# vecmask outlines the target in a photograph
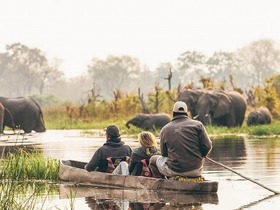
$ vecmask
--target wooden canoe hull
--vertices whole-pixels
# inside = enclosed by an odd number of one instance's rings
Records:
[[[216,193],[218,189],[218,183],[213,181],[195,182],[183,182],[174,180],[162,179],[151,178],[149,177],[125,175],[115,175],[107,173],[97,172],[88,172],[83,169],[85,163],[76,161],[66,160],[68,161],[60,161],[59,178],[64,181],[68,181],[85,185],[99,186],[103,187],[114,188],[143,189],[144,190],[169,190],[182,191],[194,193]]]

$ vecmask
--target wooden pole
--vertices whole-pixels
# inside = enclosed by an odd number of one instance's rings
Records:
[[[208,157],[206,157],[206,159],[213,163],[214,163],[224,168],[225,168],[230,171],[246,179],[247,180],[248,180],[266,189],[274,193],[275,194],[280,194],[280,192],[273,190],[254,180],[252,180],[252,179],[245,176],[225,165],[223,165],[223,164],[213,160],[214,159],[212,159]]]

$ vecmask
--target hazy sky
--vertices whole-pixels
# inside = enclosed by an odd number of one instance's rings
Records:
[[[174,63],[178,55],[188,50],[210,54],[216,51],[234,51],[254,41],[265,38],[272,39],[280,44],[280,23],[279,0],[153,0],[28,0],[0,0],[0,52],[5,52],[5,45],[19,42],[27,46],[41,49],[51,58],[57,57],[63,61],[61,68],[68,77],[78,75],[87,71],[87,66],[93,57],[104,58],[108,55],[130,55],[139,59],[142,64],[147,64],[152,70],[164,61]]]

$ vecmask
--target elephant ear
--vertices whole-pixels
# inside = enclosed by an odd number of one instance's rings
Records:
[[[145,116],[144,118],[143,116],[141,123],[141,127],[146,130],[149,130],[151,126],[151,120],[149,116]]]
[[[137,119],[138,123],[143,124],[143,122],[147,119],[147,115],[145,114],[139,114]]]
[[[218,96],[218,103],[216,109],[214,111],[213,116],[214,118],[218,118],[229,113],[230,112],[231,104],[231,99],[224,93],[219,93],[217,94]]]

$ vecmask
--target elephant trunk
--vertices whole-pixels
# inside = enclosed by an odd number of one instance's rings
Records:
[[[129,130],[130,129],[130,125],[129,127],[130,122],[129,120],[126,124],[126,126]]]
[[[206,114],[205,116],[206,120],[206,124],[211,125],[212,125],[212,121],[211,116],[210,114]]]
[[[205,112],[201,112],[200,114],[199,112],[198,119],[201,123],[202,122],[203,125],[211,125],[212,124],[211,120],[212,122],[211,117],[211,115],[210,114],[206,112],[205,114]]]

